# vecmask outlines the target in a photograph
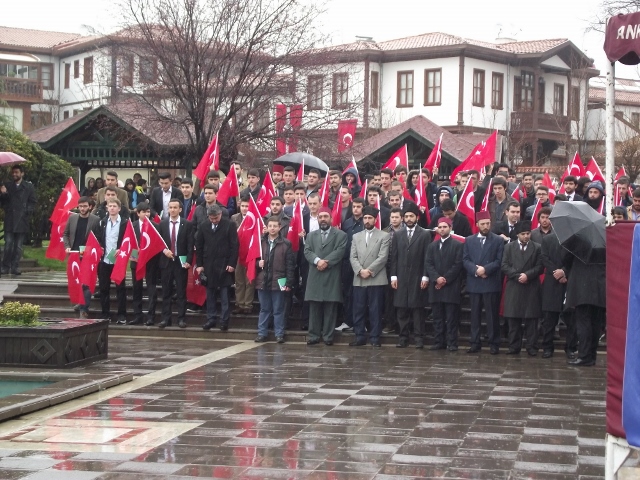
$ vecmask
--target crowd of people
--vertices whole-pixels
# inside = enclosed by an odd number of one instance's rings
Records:
[[[507,165],[497,164],[482,175],[477,171],[460,172],[453,185],[437,181],[428,169],[407,171],[403,165],[368,176],[364,192],[356,169],[328,171],[329,206],[323,206],[320,194],[324,173],[311,168],[304,183],[296,181],[296,168],[273,166],[271,174],[277,190],[267,214],[261,244],[262,254],[255,264],[256,278],[249,282],[247,268],[239,259],[238,228],[260,193],[264,171],[249,168],[240,196],[223,205],[217,201],[220,173],[211,171],[199,196],[195,196],[192,179],[172,179],[169,173],[159,174],[159,185],[146,194],[139,181],[125,182],[130,188],[120,189],[116,172],[107,172],[105,186],[95,191],[98,182],[90,182],[63,234],[67,252],[81,250],[92,231],[105,251],[99,266],[101,314],[111,319],[110,298],[113,252],[118,253],[129,217],[139,240],[143,222],[152,222],[168,247],[147,263],[145,280],[149,302],[145,312],[142,307],[143,282],[132,273],[134,319],[126,321],[126,281],[117,285],[117,323],[155,325],[158,283],[162,284],[162,328],[172,325],[172,301],[177,301],[177,326],[186,328],[186,310],[199,307],[187,304],[187,272],[193,265],[206,287],[206,319],[202,328],[228,330],[231,314],[252,312],[256,290],[260,306],[256,342],[265,342],[272,323],[277,343],[282,343],[294,303],[301,306],[303,329],[308,329],[307,344],[333,345],[335,331],[355,333],[351,346],[380,346],[382,333],[398,333],[397,348],[425,348],[426,318],[431,318],[434,340],[429,349],[457,351],[462,300],[466,292],[469,297],[471,332],[468,354],[480,353],[484,341],[491,354],[497,354],[506,339],[508,355],[518,355],[524,347],[528,355],[549,358],[554,354],[554,333],[561,317],[567,327],[565,349],[570,365],[593,365],[605,318],[604,265],[585,264],[561,247],[549,219],[555,201],[584,201],[596,210],[603,208],[603,184],[567,176],[563,179],[564,194],[551,198],[541,176],[526,173],[519,179]],[[636,220],[640,217],[640,188],[631,193],[629,178],[621,178],[621,204],[613,209],[616,218]],[[476,210],[474,225],[456,207],[467,182],[472,182]],[[297,204],[302,208],[302,229],[292,240],[289,227]],[[422,182],[428,205],[420,207],[412,198]],[[75,306],[87,318],[91,294],[85,285],[85,304]],[[230,289],[235,285],[235,307],[232,311]],[[487,335],[480,334],[483,310]],[[482,206],[487,188],[491,188],[488,204]],[[236,164],[238,179],[244,171]]]

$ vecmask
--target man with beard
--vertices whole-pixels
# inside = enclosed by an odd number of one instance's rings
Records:
[[[319,343],[321,337],[326,346],[332,345],[338,306],[342,299],[342,292],[340,279],[342,262],[347,243],[347,235],[339,229],[331,227],[331,210],[325,206],[318,210],[318,219],[319,229],[311,232],[307,235],[304,250],[304,255],[309,265],[309,269],[305,299],[310,304],[308,338],[307,345],[314,345]]]
[[[599,212],[605,212],[605,205],[601,205],[605,201],[604,196],[604,189],[600,181],[596,181],[590,183],[587,188],[587,195],[584,201],[595,210]]]
[[[490,352],[493,356],[499,353],[500,337],[499,307],[502,288],[501,267],[503,252],[505,243],[502,238],[491,232],[491,214],[487,212],[477,212],[476,217],[476,223],[479,230],[478,234],[467,237],[463,249],[463,265],[467,274],[466,286],[470,301],[471,313],[471,345],[466,353],[478,353],[481,349],[481,342],[480,333],[482,308],[484,306]]]
[[[381,318],[385,287],[388,283],[386,271],[386,265],[389,252],[390,235],[374,227],[379,210],[371,206],[363,208],[363,221],[365,230],[354,235],[352,240],[350,252],[350,263],[354,273],[352,298],[354,330],[356,335],[356,340],[348,345],[353,346],[361,346],[366,344],[365,333],[365,316],[368,312],[370,343],[375,347],[380,347]]]
[[[429,287],[429,299],[433,310],[434,344],[430,349],[434,350],[447,349],[451,351],[458,351],[459,310],[461,301],[462,262],[463,244],[451,238],[452,220],[446,217],[442,217],[437,222],[437,231],[439,239],[433,242],[427,247],[426,262],[426,268],[431,281]]]
[[[517,240],[517,236],[515,233],[515,226],[518,221],[520,221],[521,215],[520,211],[521,209],[520,204],[516,201],[511,201],[506,208],[506,213],[507,219],[504,221],[496,223],[492,228],[492,232],[501,237],[506,243]]]
[[[572,175],[567,175],[563,181],[563,185],[565,190],[565,194],[567,198],[567,201],[582,201],[583,197],[576,193],[576,189],[578,181],[576,177]]]
[[[432,240],[432,233],[416,225],[421,212],[415,203],[407,203],[404,209],[404,217],[405,227],[397,232],[393,237],[391,256],[391,286],[395,290],[394,299],[394,305],[397,309],[397,318],[400,330],[398,348],[406,348],[409,343],[410,330],[413,326],[416,349],[424,349],[425,324],[422,312],[429,302],[426,293],[429,281],[425,266],[425,259],[426,247]]]
[[[627,208],[627,215],[629,220],[640,221],[640,189],[636,189],[633,193],[632,200],[632,205]]]
[[[531,240],[540,245],[542,245],[543,239],[545,237],[552,233],[553,229],[549,218],[552,211],[549,207],[542,207],[537,214],[539,226],[531,232]]]

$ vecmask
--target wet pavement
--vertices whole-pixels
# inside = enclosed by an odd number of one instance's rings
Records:
[[[563,354],[549,359],[510,356],[468,355],[462,350],[456,352],[364,347],[258,344],[243,342],[110,337],[110,360],[74,371],[128,371],[136,376],[133,382],[0,425],[0,479],[42,479],[46,480],[244,478],[249,479],[355,479],[457,478],[498,479],[595,479],[604,477],[606,355],[600,355],[595,368],[568,367]]]

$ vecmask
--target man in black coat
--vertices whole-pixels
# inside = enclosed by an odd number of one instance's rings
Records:
[[[506,212],[507,220],[498,222],[493,225],[492,232],[497,235],[498,235],[507,243],[517,240],[517,235],[515,232],[515,225],[521,220],[521,206],[517,201],[509,202],[506,207]]]
[[[172,314],[171,310],[172,304],[173,286],[175,281],[175,292],[177,297],[178,315],[178,324],[180,328],[186,328],[186,294],[188,271],[193,260],[193,253],[194,239],[191,222],[179,216],[182,209],[182,199],[171,199],[168,207],[169,217],[160,221],[158,231],[168,247],[163,251],[159,261],[159,266],[161,270],[162,294],[162,321],[159,325],[160,329],[172,325]]]
[[[397,232],[393,237],[392,244],[390,269],[391,267],[391,286],[395,289],[394,305],[397,309],[397,319],[400,331],[397,348],[406,348],[409,343],[410,329],[413,325],[416,349],[424,349],[425,326],[423,311],[428,304],[428,296],[424,293],[428,286],[429,280],[425,264],[426,248],[431,242],[433,237],[431,232],[416,225],[421,212],[415,203],[405,205],[403,212],[405,227]]]
[[[459,317],[461,298],[462,262],[463,244],[451,237],[452,221],[446,217],[441,217],[437,222],[437,228],[438,238],[427,247],[426,260],[426,269],[430,280],[429,289],[429,298],[433,313],[434,337],[434,345],[429,349],[437,350],[446,348],[450,351],[458,351],[458,343]]]
[[[149,199],[152,219],[157,214],[163,219],[169,218],[168,217],[169,200],[176,198],[183,201],[183,194],[179,189],[172,186],[171,174],[168,172],[163,172],[158,175],[159,181],[159,186],[154,188],[151,192]]]
[[[456,210],[456,206],[452,199],[446,199],[441,204],[442,214],[437,217],[432,218],[429,228],[434,230],[437,228],[440,218],[445,217],[449,219],[452,223],[451,233],[464,237],[466,237],[472,234],[472,229],[466,216]]]
[[[198,274],[204,272],[207,278],[207,317],[203,329],[208,330],[215,326],[217,317],[216,304],[217,289],[219,289],[221,306],[220,323],[220,330],[227,331],[230,314],[229,310],[228,291],[234,280],[234,273],[238,258],[239,243],[236,225],[227,218],[223,218],[221,206],[213,205],[207,208],[208,219],[211,225],[209,228],[203,221],[196,234],[196,248],[197,254],[196,261]]]
[[[12,180],[4,183],[0,188],[0,203],[5,211],[4,228],[5,245],[1,273],[6,275],[10,272],[14,275],[20,275],[21,273],[18,267],[23,251],[23,242],[30,229],[29,220],[37,204],[34,188],[30,181],[23,180],[24,170],[21,165],[15,165],[11,169]]]

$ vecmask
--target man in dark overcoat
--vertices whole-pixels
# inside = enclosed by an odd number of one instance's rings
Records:
[[[506,278],[504,305],[504,317],[509,321],[509,349],[507,354],[519,354],[522,346],[523,322],[526,328],[526,345],[527,353],[531,356],[537,355],[538,348],[537,343],[538,321],[542,314],[541,305],[541,286],[539,278],[543,271],[540,246],[534,242],[530,241],[531,233],[531,222],[526,220],[517,223],[515,230],[518,238],[517,242],[511,242],[505,246],[502,261],[502,271]]]
[[[458,339],[460,304],[461,303],[462,261],[463,244],[450,236],[453,223],[449,217],[441,217],[437,222],[437,228],[438,238],[427,247],[426,262],[427,273],[430,280],[429,289],[429,300],[432,306],[434,331],[434,345],[429,349],[437,350],[446,348],[450,351],[458,351]]]
[[[405,348],[409,345],[410,329],[412,325],[415,339],[415,347],[419,349],[424,348],[425,327],[423,312],[428,303],[428,296],[426,291],[429,281],[425,264],[426,250],[432,239],[432,232],[419,227],[417,223],[421,212],[415,203],[406,202],[403,210],[403,214],[405,226],[394,234],[392,242],[390,270],[392,287],[395,291],[394,304],[397,310],[397,319],[400,331],[397,348]]]

